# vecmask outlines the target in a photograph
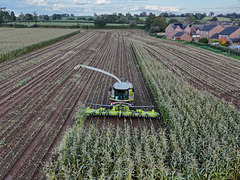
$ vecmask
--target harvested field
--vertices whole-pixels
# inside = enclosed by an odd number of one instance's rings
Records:
[[[5,178],[17,177],[25,179],[39,176],[38,170],[44,160],[48,157],[49,153],[56,144],[60,138],[67,126],[71,121],[77,106],[81,102],[104,104],[108,104],[108,92],[109,86],[115,82],[112,78],[100,73],[85,69],[74,70],[74,65],[83,64],[99,68],[113,73],[117,76],[132,82],[136,88],[135,93],[135,105],[150,105],[154,104],[153,98],[140,72],[136,66],[136,60],[131,48],[131,41],[127,38],[134,33],[130,31],[106,31],[90,31],[81,33],[64,41],[55,44],[15,59],[9,62],[0,63],[1,74],[0,75],[0,124],[0,138],[4,143],[0,150],[0,179]]]
[[[182,49],[181,45],[148,37],[143,31],[115,30],[94,30],[83,32],[68,39],[55,44],[24,55],[9,62],[0,63],[0,179],[15,177],[25,179],[35,178],[38,179],[41,175],[40,170],[43,162],[49,159],[51,152],[61,138],[66,128],[71,122],[76,109],[79,103],[87,103],[108,104],[108,88],[115,82],[112,78],[100,73],[85,69],[74,70],[74,65],[83,64],[99,68],[110,72],[121,78],[131,81],[135,88],[135,105],[155,105],[154,99],[140,71],[137,66],[137,61],[132,48],[132,42],[143,45],[146,51],[153,57],[162,62],[170,69],[190,82],[195,86],[207,91],[219,97],[223,97],[227,100],[231,101],[239,108],[239,74],[239,62],[225,57],[210,53],[206,51],[186,46],[187,51],[194,51],[194,55],[189,55]],[[148,122],[144,119],[130,119],[130,124],[136,127],[146,126]],[[112,120],[114,124],[118,124],[124,126],[123,120],[118,119],[116,123]],[[153,123],[156,128],[161,127],[161,123],[157,121]],[[93,122],[96,118],[88,118],[87,123]],[[207,61],[209,56],[212,58],[211,63]],[[228,94],[232,99],[225,98]],[[195,61],[201,64],[194,64]],[[236,93],[231,95],[231,91]]]

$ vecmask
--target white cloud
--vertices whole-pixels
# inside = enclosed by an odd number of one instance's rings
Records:
[[[74,0],[73,2],[76,4],[80,5],[91,4],[91,1],[85,0]]]
[[[103,0],[96,0],[95,4],[100,5],[107,4],[111,4],[111,1]]]
[[[25,2],[27,5],[36,6],[48,6],[47,0],[26,0]]]
[[[155,11],[168,12],[178,12],[182,9],[180,7],[176,7],[162,6],[161,6],[148,5],[144,7],[144,9],[149,10]]]
[[[53,4],[53,10],[59,11],[60,10],[64,8],[65,8],[65,6],[61,4]]]
[[[142,9],[142,7],[136,6],[132,8],[127,7],[123,7],[123,10],[126,11],[137,11]]]

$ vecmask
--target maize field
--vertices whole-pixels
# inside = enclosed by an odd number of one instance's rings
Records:
[[[239,107],[239,80],[240,62],[214,53],[176,43],[153,38],[148,36],[143,30],[86,30],[64,40],[36,50],[0,64],[0,179],[10,178],[27,179],[40,179],[46,172],[49,179],[156,179],[236,179],[240,177],[239,148],[240,120]],[[158,107],[162,117],[158,119],[103,117],[85,117],[82,108],[78,109],[79,104],[87,105],[87,103],[104,104],[109,104],[108,95],[109,86],[114,84],[115,80],[101,73],[85,69],[73,70],[78,63],[102,69],[132,83],[135,90],[135,100],[134,105],[139,106],[153,105]]]
[[[0,38],[1,36],[0,43],[0,55],[3,54],[34,44],[49,40],[49,39],[53,39],[66,34],[73,32],[77,30],[65,29],[54,29],[48,28],[50,29],[30,28],[0,28]]]

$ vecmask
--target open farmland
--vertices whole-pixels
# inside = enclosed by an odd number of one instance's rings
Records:
[[[77,30],[67,29],[53,29],[47,28],[49,29],[33,28],[0,28],[0,55],[3,54],[22,48],[23,48],[30,45],[45,41],[59,37],[73,32]]]
[[[4,62],[0,64],[1,73],[0,76],[0,137],[1,141],[0,158],[0,179],[6,177],[20,177],[24,179],[32,177],[36,175],[37,170],[52,148],[57,140],[71,121],[73,115],[76,108],[80,102],[96,103],[101,104],[108,104],[108,87],[114,83],[113,79],[100,73],[85,69],[73,70],[74,66],[81,64],[93,66],[113,73],[119,77],[129,80],[137,87],[135,91],[136,105],[152,105],[154,101],[140,72],[136,66],[136,60],[131,49],[131,43],[127,38],[133,32],[123,31],[87,31],[66,40],[38,50],[15,59],[9,62]]]
[[[37,178],[41,175],[40,170],[43,162],[49,159],[50,153],[59,141],[66,128],[71,122],[79,103],[89,103],[108,104],[108,88],[115,82],[112,78],[100,73],[85,69],[74,70],[74,65],[83,64],[103,69],[132,82],[135,88],[135,105],[155,105],[153,96],[137,65],[138,61],[153,90],[155,98],[164,118],[164,127],[161,122],[152,120],[131,118],[127,119],[110,118],[111,124],[125,126],[125,122],[132,127],[142,127],[154,125],[160,134],[153,133],[150,139],[145,137],[150,133],[145,130],[139,141],[136,130],[136,139],[132,138],[126,133],[127,139],[121,132],[119,141],[125,142],[121,148],[130,148],[128,141],[136,140],[139,147],[145,143],[148,154],[141,151],[136,158],[152,167],[153,172],[159,171],[155,167],[152,154],[157,148],[147,143],[156,143],[159,153],[155,155],[160,159],[159,163],[165,163],[161,170],[165,170],[164,176],[160,173],[159,178],[180,177],[188,172],[194,177],[198,175],[199,179],[207,178],[214,169],[220,156],[226,158],[226,161],[220,161],[224,167],[219,166],[217,170],[224,168],[227,162],[231,171],[233,165],[239,166],[239,145],[239,112],[226,103],[216,99],[210,95],[197,91],[180,78],[188,81],[195,76],[194,72],[198,70],[200,74],[197,78],[208,76],[208,78],[200,78],[209,86],[204,86],[206,91],[214,95],[219,96],[212,88],[229,94],[229,89],[225,86],[215,86],[215,77],[210,73],[205,68],[211,68],[213,63],[217,72],[221,71],[220,77],[233,79],[231,89],[240,88],[235,79],[239,80],[239,62],[232,59],[195,48],[186,46],[189,53],[202,54],[201,63],[204,68],[195,68],[193,72],[189,71],[195,67],[189,65],[194,62],[199,62],[199,56],[188,56],[181,44],[163,41],[149,37],[142,31],[116,30],[92,30],[83,32],[68,39],[17,58],[9,62],[0,63],[0,172],[0,179],[5,178],[17,177],[22,179]],[[124,160],[125,165],[134,165],[128,149],[124,149],[123,153],[131,158]],[[109,120],[108,118],[93,118],[86,119],[90,123],[96,120],[100,122]],[[236,102],[238,96],[234,95],[229,101]],[[149,159],[149,164],[144,161],[145,154]],[[108,139],[99,139],[108,144]],[[192,72],[192,76],[187,76],[186,72]],[[126,166],[124,170],[131,170],[135,170]],[[92,128],[91,131],[96,134],[100,134]],[[147,170],[149,177],[151,179],[151,173]],[[94,148],[94,142],[89,147]],[[97,154],[101,150],[96,148]],[[237,109],[239,104],[234,103]],[[220,78],[216,83],[221,83]],[[85,139],[85,134],[80,138]],[[205,170],[198,174],[204,167]],[[153,137],[157,141],[151,141]],[[186,62],[185,66],[180,63]]]

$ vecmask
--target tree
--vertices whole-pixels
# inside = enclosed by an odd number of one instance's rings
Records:
[[[94,21],[94,25],[100,27],[102,27],[106,25],[107,24],[105,20],[104,21],[103,17],[97,17]]]
[[[216,16],[212,18],[211,21],[218,21],[218,18]]]
[[[34,20],[33,17],[33,15],[28,13],[25,15],[25,17],[27,21],[31,21]]]
[[[235,20],[235,16],[230,16],[230,20],[233,21]]]
[[[156,16],[155,15],[155,14],[150,13],[146,19],[145,26],[146,24],[146,29],[149,30]]]
[[[7,10],[6,12],[6,8],[0,8],[0,24],[7,22],[5,21],[10,21],[11,20],[11,16]]]
[[[36,11],[34,11],[33,14],[33,19],[35,22],[36,24],[38,20],[38,17]]]
[[[11,11],[11,21],[16,21],[16,17],[13,11]]]
[[[220,39],[220,44],[223,45],[227,44],[226,43],[226,40],[223,38]]]
[[[162,32],[166,30],[165,29],[167,26],[166,20],[164,16],[162,15],[159,16],[154,18],[153,23],[152,23],[150,28],[150,32],[154,33],[158,32]]]
[[[43,18],[44,20],[49,21],[49,16],[48,15],[44,15]]]
[[[118,21],[120,22],[118,23],[128,24],[129,22],[128,18],[123,15],[120,16]]]
[[[171,19],[167,22],[170,24],[175,23],[179,23],[178,19],[172,18],[174,19]]]
[[[188,23],[196,21],[195,20],[195,19],[193,15],[192,14],[188,14],[186,18],[185,17],[185,21],[189,22]]]
[[[214,15],[214,12],[210,12],[209,15],[211,17],[215,16]]]
[[[22,11],[18,18],[20,21],[24,21],[26,19],[24,13],[23,15]]]
[[[62,15],[60,14],[53,14],[52,19],[53,20],[58,20],[62,19]]]
[[[201,43],[203,43],[207,44],[208,43],[208,39],[206,38],[202,38],[198,41]]]
[[[141,14],[140,12],[140,17],[147,17],[147,13],[146,12],[142,12]]]

